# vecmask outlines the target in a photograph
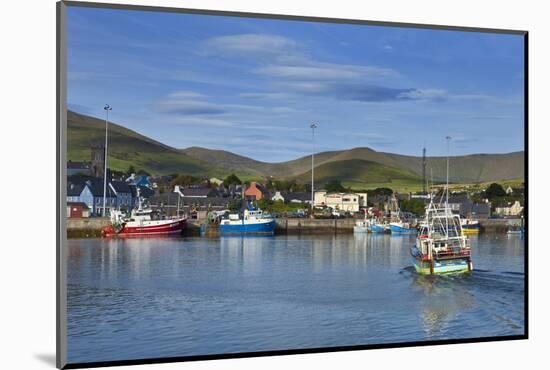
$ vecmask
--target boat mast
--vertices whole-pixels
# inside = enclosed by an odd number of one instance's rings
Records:
[[[452,137],[448,136],[446,137],[447,143],[447,148],[446,169],[446,194],[445,203],[446,225],[446,229],[447,239],[449,236],[449,207],[448,203],[449,199],[449,162],[450,146],[450,142],[451,138]]]

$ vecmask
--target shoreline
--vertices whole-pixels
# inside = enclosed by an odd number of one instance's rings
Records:
[[[339,219],[320,219],[298,218],[278,218],[276,221],[275,235],[285,235],[344,234],[353,233],[353,227],[358,219],[351,218]],[[101,238],[101,228],[110,224],[109,218],[81,218],[79,219],[67,219],[67,238],[74,239]],[[480,220],[481,233],[506,233],[511,226],[516,226],[521,225],[521,219],[494,219]],[[182,236],[200,236],[200,220],[189,220]]]

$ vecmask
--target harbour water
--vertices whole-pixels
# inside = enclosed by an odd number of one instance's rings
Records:
[[[397,236],[368,234],[358,235],[336,235],[253,237],[134,239],[69,239],[68,282],[68,363],[308,348],[524,334],[524,241],[520,235],[486,234],[471,236],[474,273],[454,276],[419,276],[414,272],[409,250],[415,239],[414,235]]]

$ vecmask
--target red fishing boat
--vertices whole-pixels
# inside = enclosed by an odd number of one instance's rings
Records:
[[[142,208],[141,201],[138,194],[139,204],[137,209],[132,210],[131,215],[127,216],[120,211],[112,211],[111,216],[111,225],[105,227],[100,231],[104,237],[149,236],[155,236],[179,234],[182,233],[186,225],[187,219],[185,216],[167,217],[158,212],[148,209]]]

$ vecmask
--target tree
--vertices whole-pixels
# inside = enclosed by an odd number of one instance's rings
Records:
[[[228,176],[223,180],[223,185],[227,187],[231,185],[241,185],[242,183],[240,179],[234,174],[232,174]]]
[[[368,195],[371,196],[379,196],[377,195],[386,196],[390,196],[393,194],[393,190],[392,189],[383,187],[384,188],[377,188],[373,190],[368,191]]]
[[[328,192],[345,192],[346,190],[346,188],[337,180],[330,180],[325,186],[325,190]]]
[[[127,169],[126,173],[129,177],[131,174],[135,174],[136,172],[135,166],[131,165],[128,167],[128,171]]]
[[[506,196],[506,192],[502,186],[497,183],[493,183],[489,185],[489,186],[485,191],[485,195],[489,200],[493,200],[494,198]]]
[[[203,181],[201,179],[190,175],[179,175],[179,176],[172,180],[170,183],[171,188],[172,188],[176,185],[183,186],[187,186],[195,184],[199,184]]]
[[[423,200],[419,199],[414,199],[406,200],[406,199],[400,201],[400,209],[405,212],[410,212],[417,215],[423,215],[425,212],[425,204]]]

